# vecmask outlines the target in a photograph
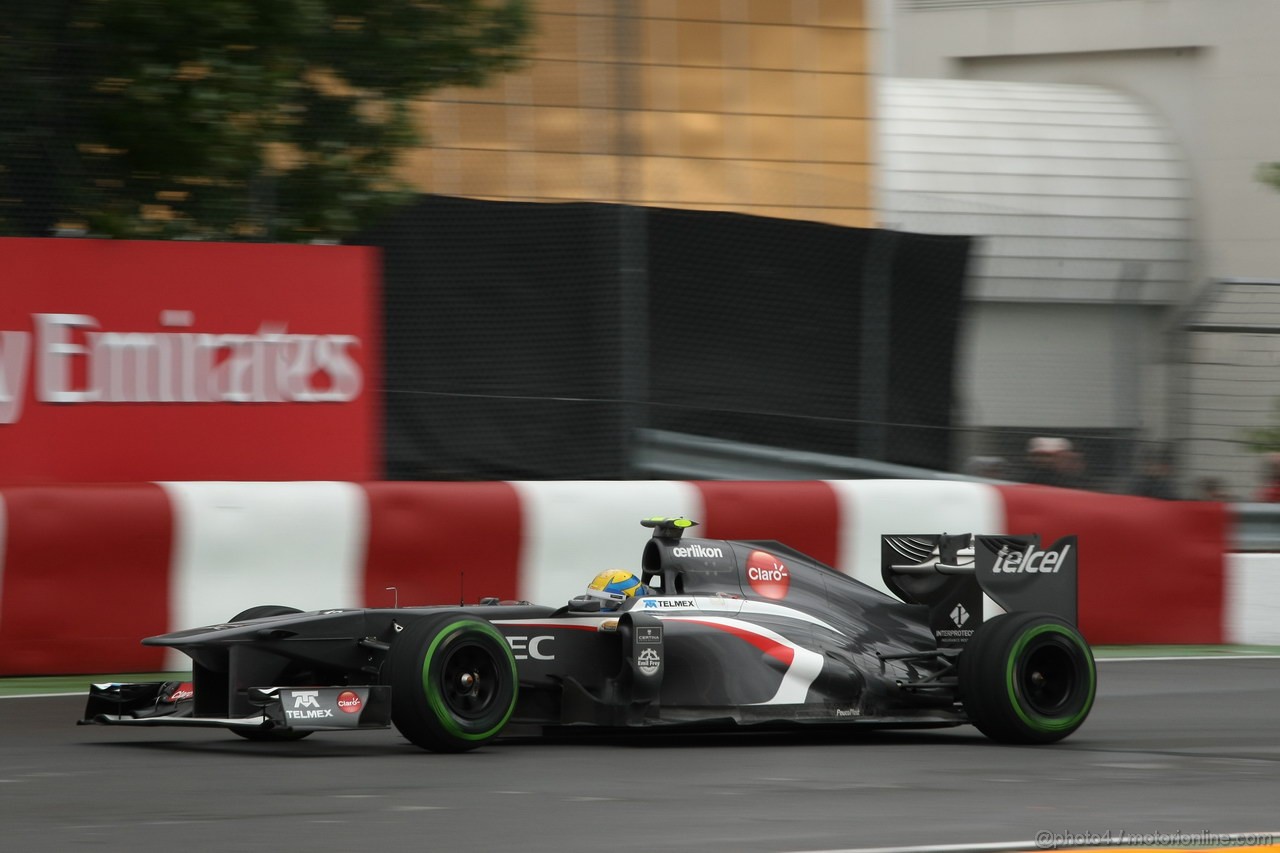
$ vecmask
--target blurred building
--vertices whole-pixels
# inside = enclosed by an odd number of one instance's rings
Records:
[[[1181,155],[1163,121],[1144,105],[1117,90],[1085,85],[890,78],[881,81],[879,199],[882,224],[902,230],[979,236],[970,269],[958,377],[969,455],[1020,459],[1030,434],[1067,435],[1085,455],[1087,483],[1099,487],[1123,489],[1143,444],[1165,437],[1170,403],[1163,327],[1188,294],[1192,194]]]
[[[535,33],[529,65],[486,88],[442,90],[423,105],[432,144],[407,163],[410,179],[431,192],[496,200],[625,202],[686,209],[721,210],[855,226],[873,225],[870,29],[858,0],[536,0]]]
[[[1280,159],[1280,113],[1265,107],[1280,66],[1270,42],[1280,3],[1260,0],[1191,0],[537,0],[531,60],[486,88],[443,90],[420,106],[432,142],[406,163],[407,176],[423,191],[495,200],[624,202],[663,207],[730,211],[843,225],[972,235],[980,239],[968,290],[957,385],[964,437],[954,468],[970,456],[1015,458],[1033,435],[1067,435],[1085,454],[1093,486],[1124,490],[1148,450],[1174,445],[1184,481],[1226,473],[1233,492],[1251,492],[1254,461],[1240,439],[1243,427],[1264,424],[1272,405],[1260,385],[1233,404],[1241,414],[1206,426],[1201,413],[1218,405],[1193,347],[1194,315],[1206,281],[1280,277],[1280,242],[1271,238],[1280,194],[1254,180],[1258,163]]]
[[[1251,381],[1250,368],[1280,363],[1269,288],[1224,280],[1280,278],[1280,193],[1256,180],[1259,164],[1280,159],[1280,113],[1272,105],[1280,68],[1273,37],[1280,24],[1280,3],[1261,0],[879,0],[876,10],[890,38],[878,70],[894,77],[970,81],[953,85],[1016,86],[1024,93],[1044,92],[1040,106],[1058,114],[1059,132],[1053,138],[1060,158],[1128,166],[1123,181],[1101,185],[1087,172],[1054,205],[1064,217],[1091,206],[1112,229],[1106,240],[1080,236],[1095,262],[1102,251],[1112,263],[1099,265],[1094,296],[1072,274],[1053,286],[1062,297],[1037,307],[1034,299],[1001,297],[979,316],[1007,315],[1010,347],[996,359],[987,359],[989,337],[979,328],[969,349],[974,383],[1039,384],[1062,399],[1074,399],[1073,384],[1092,384],[1100,402],[1116,400],[1112,417],[1087,404],[1053,419],[1063,430],[1124,429],[1119,403],[1128,389],[1138,395],[1128,414],[1141,437],[1175,442],[1184,487],[1201,476],[1226,475],[1229,491],[1246,497],[1260,478],[1260,459],[1244,446],[1245,431],[1272,423],[1276,383]],[[1082,122],[1074,108],[1052,109],[1065,84],[1090,87],[1127,106],[1110,125]],[[1148,231],[1154,206],[1169,213],[1178,200],[1170,182],[1180,182],[1188,242],[1180,260],[1167,256],[1168,243],[1153,240],[1139,253],[1135,230],[1169,238],[1170,230]],[[1064,269],[1074,266],[1065,243],[1044,242],[1039,266],[1058,258]],[[1040,357],[1041,347],[1016,338],[1037,327],[1057,353],[1053,362]],[[1097,338],[1106,321],[1095,322],[1093,334],[1079,317],[1110,312],[1111,345]],[[1077,328],[1083,332],[1078,347],[1053,346]],[[1135,108],[1149,118],[1143,138],[1132,122]],[[1180,282],[1168,279],[1170,260],[1183,264]],[[981,214],[973,215],[970,233],[983,234]],[[1098,151],[1099,132],[1110,140],[1111,151]],[[962,178],[938,175],[937,189]],[[1029,197],[1024,209],[1035,215],[1040,202]],[[1041,419],[1038,412],[1026,412],[1027,426]],[[1107,309],[1105,292],[1109,283],[1115,305]],[[992,400],[977,387],[977,404]],[[1139,160],[1153,170],[1142,180]],[[1127,369],[1122,362],[1132,355],[1139,361]],[[1138,214],[1116,217],[1126,206]],[[1127,202],[1112,194],[1123,188]]]

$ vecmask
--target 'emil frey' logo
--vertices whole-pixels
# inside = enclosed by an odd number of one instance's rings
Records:
[[[646,648],[641,651],[637,661],[638,667],[644,676],[653,676],[658,670],[661,663],[661,658],[658,652],[652,648]]]

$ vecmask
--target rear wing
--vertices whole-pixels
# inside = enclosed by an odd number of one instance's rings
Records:
[[[1066,536],[1047,548],[1041,548],[1039,536],[1001,536],[936,534],[930,535],[882,535],[881,573],[887,588],[905,602],[929,607],[930,625],[940,645],[963,645],[984,618],[984,594],[1003,611],[1046,611],[1074,626],[1077,622],[1077,536]]]

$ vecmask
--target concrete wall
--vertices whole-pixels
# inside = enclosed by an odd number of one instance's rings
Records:
[[[1044,430],[1099,429],[1130,430],[1152,438],[1163,438],[1167,403],[1165,371],[1159,366],[1162,315],[1158,309],[1145,306],[983,303],[966,312],[957,367],[966,424],[978,427],[1019,427]]]
[[[1280,30],[1280,5],[1270,0],[1090,0],[1079,2],[983,4],[935,3],[914,12],[911,3],[897,4],[890,17],[892,66],[880,69],[887,74],[908,77],[940,77],[1098,84],[1112,87],[1148,103],[1169,122],[1190,166],[1194,189],[1199,263],[1193,283],[1209,278],[1280,276],[1280,241],[1275,240],[1275,223],[1280,220],[1280,193],[1254,180],[1257,164],[1280,159],[1280,110],[1274,109],[1274,94],[1280,84],[1280,53],[1275,48],[1275,33]]]

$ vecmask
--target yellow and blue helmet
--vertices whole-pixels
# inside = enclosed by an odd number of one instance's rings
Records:
[[[650,591],[633,573],[620,569],[610,569],[599,573],[589,584],[586,591],[588,597],[603,600],[605,609],[615,609],[631,598],[649,595]]]

